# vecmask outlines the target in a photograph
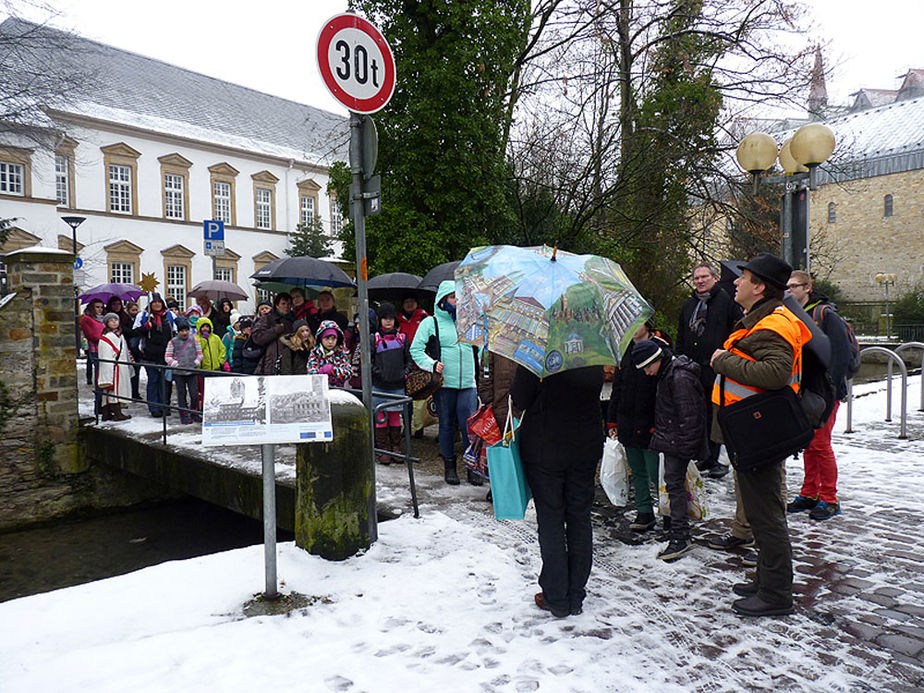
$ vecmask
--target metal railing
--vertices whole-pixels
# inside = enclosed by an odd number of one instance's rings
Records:
[[[861,361],[865,354],[878,354],[886,356],[888,360],[887,399],[885,421],[891,422],[892,398],[892,388],[891,365],[895,361],[899,366],[902,378],[901,395],[901,411],[899,439],[907,439],[907,369],[901,357],[894,351],[884,347],[872,346],[864,348],[860,352]],[[845,433],[852,433],[852,413],[853,391],[853,381],[849,380],[847,384],[848,388],[847,401],[847,417]]]
[[[411,454],[411,428],[413,399],[408,396],[373,391],[374,398],[385,400],[373,408],[373,420],[380,410],[402,404],[402,421],[404,428],[404,453],[373,448],[373,461],[376,454],[387,454],[392,457],[402,459],[407,467],[411,497],[415,518],[419,518],[419,509],[413,465],[421,460]],[[120,401],[141,403],[151,408],[160,408],[162,423],[162,444],[167,445],[168,428],[167,421],[172,408],[199,417],[201,412],[193,401],[188,408],[170,404],[170,394],[171,387],[167,378],[162,376],[160,380],[161,394],[161,402],[156,402],[146,399],[119,396],[101,388],[94,381],[94,414],[97,425],[100,419],[100,401],[103,396]],[[153,369],[162,372],[180,373],[205,377],[257,377],[259,376],[216,370],[207,370],[168,366],[164,364],[156,364],[142,361],[130,364],[110,359],[99,359],[99,363],[109,363],[137,368]],[[362,401],[362,390],[351,388],[331,388],[349,392]]]

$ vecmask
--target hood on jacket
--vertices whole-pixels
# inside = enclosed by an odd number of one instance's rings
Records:
[[[337,347],[342,346],[344,338],[343,333],[338,324],[332,320],[323,320],[320,324],[315,334],[316,343],[321,346],[321,335],[329,329],[335,330],[337,334]]]
[[[212,322],[209,318],[205,317],[199,317],[195,324],[198,332],[201,336],[202,327],[207,326],[209,327],[210,335],[216,334],[215,333],[214,327]]]
[[[436,295],[434,306],[434,311],[441,311],[451,318],[451,314],[440,305],[442,301],[448,294],[456,292],[456,285],[454,280],[444,280],[439,286]]]

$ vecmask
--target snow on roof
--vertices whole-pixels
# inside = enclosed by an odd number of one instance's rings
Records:
[[[40,253],[50,255],[58,254],[59,255],[73,255],[72,251],[38,245],[22,248],[3,254],[3,257],[9,257],[22,254]]]
[[[163,62],[42,26],[42,31],[68,36],[69,46],[66,57],[57,50],[52,58],[53,40],[36,45],[22,56],[23,68],[47,70],[51,65],[73,70],[75,62],[89,77],[65,103],[50,104],[55,110],[88,117],[117,116],[119,123],[176,135],[179,123],[186,137],[195,134],[197,139],[239,148],[244,144],[256,152],[323,163],[345,158],[349,124],[345,117],[204,75]],[[36,31],[36,25],[11,17],[0,25],[0,34],[14,35]]]

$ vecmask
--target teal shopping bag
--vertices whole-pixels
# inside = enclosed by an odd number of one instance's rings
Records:
[[[517,434],[521,420],[517,420],[512,417],[510,406],[502,440],[487,449],[487,455],[490,483],[495,515],[495,519],[523,519],[527,505],[532,496],[526,477],[520,455],[519,446],[520,442]]]

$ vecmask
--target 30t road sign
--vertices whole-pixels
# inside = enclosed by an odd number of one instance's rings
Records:
[[[355,14],[340,14],[326,21],[319,34],[317,48],[318,65],[323,80],[333,96],[350,111],[362,114],[372,114],[383,108],[391,98],[395,84],[395,65],[391,50],[381,33],[373,24]]]

